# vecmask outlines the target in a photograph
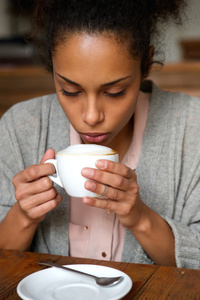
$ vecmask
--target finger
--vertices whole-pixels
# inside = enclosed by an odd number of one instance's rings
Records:
[[[112,201],[108,199],[100,199],[96,198],[84,197],[83,199],[83,203],[90,206],[107,210],[107,212],[109,212],[113,211],[117,213],[118,210],[115,201]]]
[[[36,181],[34,181],[30,183],[23,183],[16,187],[15,192],[15,199],[19,201],[29,197],[32,196],[36,195],[49,190],[52,188],[53,188],[53,184],[51,180],[47,177],[44,177]]]
[[[18,202],[20,206],[23,211],[27,212],[36,207],[42,205],[47,202],[52,200],[56,198],[58,194],[56,189],[54,188],[51,189],[42,193],[40,193],[36,195],[32,195],[24,199],[20,200],[18,200]]]
[[[36,196],[36,195],[52,189],[53,187],[54,189],[52,181],[47,177],[44,177],[36,181],[34,181],[30,183],[23,183],[17,186],[15,190],[15,197],[17,201],[21,201],[32,196]],[[57,194],[57,191],[56,192]]]
[[[133,209],[133,206],[129,204],[131,203],[125,202],[120,202],[112,200],[105,198],[96,198],[84,197],[83,199],[83,203],[90,206],[103,209],[107,211],[107,213],[115,212],[119,217],[120,215],[120,219],[126,216],[130,215]]]
[[[96,167],[99,169],[106,171],[110,173],[117,174],[122,176],[128,179],[135,177],[135,172],[131,169],[125,165],[123,164],[118,163],[107,160],[98,160],[96,163]]]
[[[25,183],[34,181],[42,177],[56,173],[55,172],[55,168],[53,164],[50,164],[46,163],[48,164],[37,165],[33,165],[20,172],[16,175],[15,175],[13,179],[13,183],[15,187],[19,184],[21,183]]]
[[[120,175],[113,174],[111,175],[110,173],[99,170],[98,169],[84,168],[82,171],[82,175],[87,178],[90,179],[91,179],[99,183],[111,186],[115,188],[120,189],[124,191],[128,190],[130,186],[130,179],[128,179]]]
[[[124,200],[125,197],[124,192],[124,191],[118,189],[105,185],[90,181],[86,181],[85,186],[86,189],[91,191],[102,196],[106,196],[105,197],[113,200],[120,201]],[[125,196],[127,197],[126,198],[129,198],[129,194]],[[126,199],[128,200],[130,199]]]
[[[34,208],[29,210],[27,214],[29,218],[36,221],[41,218],[43,219],[46,214],[57,207],[61,202],[62,201],[62,197],[61,194],[57,194],[57,196],[55,198],[45,202],[45,203],[42,204],[34,207]]]
[[[55,157],[55,151],[51,148],[47,150],[44,155],[40,162],[40,164],[43,164],[46,160],[50,159],[54,159]]]

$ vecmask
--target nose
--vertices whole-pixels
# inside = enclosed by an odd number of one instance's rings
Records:
[[[104,114],[102,106],[95,97],[88,97],[85,102],[83,113],[82,117],[84,122],[88,124],[90,126],[94,126],[99,123],[103,121],[104,117]]]

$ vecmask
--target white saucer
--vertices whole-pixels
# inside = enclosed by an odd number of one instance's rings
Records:
[[[24,278],[17,286],[17,294],[24,300],[94,300],[118,300],[125,296],[130,290],[132,286],[132,280],[128,275],[116,269],[98,265],[76,264],[78,265],[68,265],[66,266],[75,269],[94,275],[105,277],[123,276],[125,278],[118,284],[111,287],[99,287],[94,280],[89,277],[53,267],[36,272]]]

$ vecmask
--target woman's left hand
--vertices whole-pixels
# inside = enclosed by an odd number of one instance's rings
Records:
[[[118,216],[122,226],[129,228],[134,228],[139,223],[140,217],[142,214],[143,207],[143,203],[140,198],[139,193],[139,188],[137,182],[137,178],[136,174],[133,170],[122,164],[106,160],[98,160],[96,164],[98,169],[85,168],[81,171],[83,176],[94,181],[86,181],[85,186],[86,189],[96,193],[106,198],[91,198],[87,197],[83,198],[83,202],[88,205],[104,209],[115,212]]]
[[[174,235],[171,228],[163,218],[149,207],[140,199],[139,192],[139,188],[137,182],[137,177],[134,171],[122,164],[104,160],[100,160],[96,163],[97,169],[84,168],[82,171],[82,175],[87,178],[95,181],[95,182],[87,180],[85,184],[86,189],[101,195],[105,197],[105,199],[83,197],[83,202],[88,205],[104,209],[115,212],[117,214],[122,225],[130,230],[144,250],[155,263],[159,265],[170,265],[176,266],[175,255]]]

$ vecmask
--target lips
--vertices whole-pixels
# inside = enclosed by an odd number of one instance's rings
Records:
[[[86,142],[93,143],[99,143],[105,141],[109,134],[107,133],[82,133],[80,134],[82,139]]]

